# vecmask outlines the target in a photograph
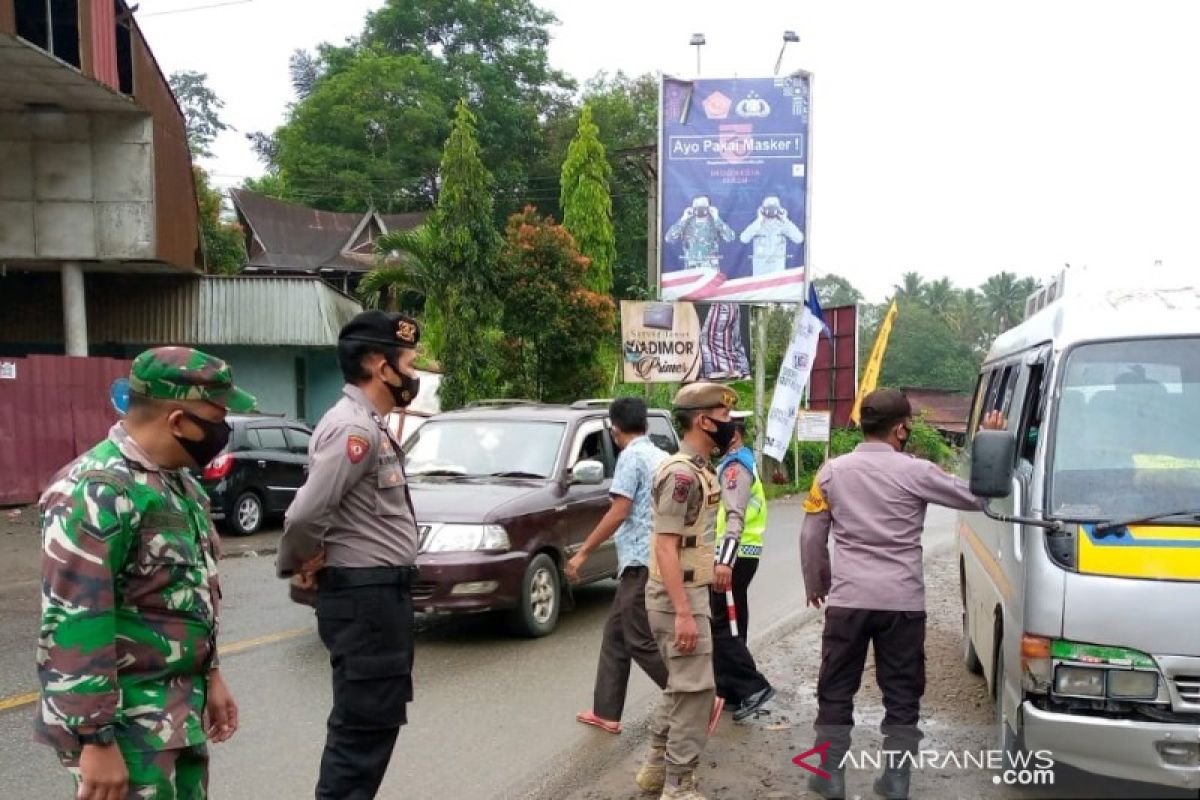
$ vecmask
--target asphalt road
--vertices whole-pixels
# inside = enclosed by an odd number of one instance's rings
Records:
[[[556,633],[541,640],[513,639],[494,617],[420,619],[415,677],[416,695],[380,798],[489,798],[522,796],[529,785],[550,778],[619,744],[615,738],[575,723],[574,713],[589,706],[602,626],[616,584],[607,582],[575,591],[577,609],[564,615]],[[317,638],[311,610],[288,602],[284,583],[275,580],[271,555],[223,560],[222,666],[241,709],[241,731],[231,742],[212,748],[212,796],[230,800],[312,796],[330,699],[327,654]],[[36,687],[32,662],[37,613],[36,584],[24,583],[0,589],[0,798],[67,797],[70,783],[49,750],[30,741],[31,704],[18,702]],[[752,589],[753,625],[756,635],[792,617],[804,607],[796,543],[802,515],[798,502],[774,504],[764,560]],[[644,714],[654,697],[654,686],[635,667],[626,718]],[[261,535],[252,541],[227,540],[233,548],[255,550],[270,546],[270,535]]]

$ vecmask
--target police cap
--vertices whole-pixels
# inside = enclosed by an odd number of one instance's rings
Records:
[[[877,390],[868,394],[863,401],[860,412],[862,426],[868,427],[893,420],[899,420],[912,416],[912,407],[907,397],[901,392],[897,390]]]
[[[736,393],[724,385],[711,382],[696,382],[681,387],[674,398],[673,406],[677,410],[702,410],[723,407],[734,409],[738,399]]]
[[[420,329],[416,320],[404,314],[377,310],[368,310],[357,315],[340,330],[339,341],[349,341],[375,344],[403,349],[414,349],[420,340]]]

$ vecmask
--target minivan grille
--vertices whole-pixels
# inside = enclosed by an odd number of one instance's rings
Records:
[[[1175,686],[1181,700],[1186,703],[1200,705],[1200,675],[1178,675],[1174,677]]]

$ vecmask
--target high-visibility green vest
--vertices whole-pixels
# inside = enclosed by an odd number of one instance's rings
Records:
[[[738,558],[758,558],[762,555],[764,533],[767,527],[767,503],[764,487],[756,471],[752,471],[753,481],[750,499],[745,514],[745,523],[740,539]],[[726,534],[726,509],[723,502],[718,512],[717,529],[718,540]],[[721,480],[723,480],[724,470],[741,461],[730,461],[722,465]]]

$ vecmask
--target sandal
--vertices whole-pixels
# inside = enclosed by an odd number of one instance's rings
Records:
[[[610,734],[620,734],[622,730],[621,722],[606,720],[599,717],[589,710],[580,712],[576,715],[576,720],[581,723],[599,728]]]

